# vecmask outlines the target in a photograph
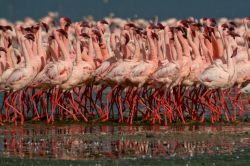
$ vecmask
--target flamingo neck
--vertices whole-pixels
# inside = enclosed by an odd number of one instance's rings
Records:
[[[30,58],[28,51],[23,40],[21,40],[21,44],[22,46],[24,59],[25,67],[27,67],[31,65]]]
[[[154,40],[150,37],[152,36],[148,36],[149,43],[150,49],[150,53],[149,60],[150,60],[156,63],[158,62],[157,51],[157,49],[155,45]]]
[[[142,60],[141,49],[140,45],[140,41],[136,40],[135,41],[135,54],[134,58],[139,61]]]
[[[247,50],[248,57],[248,61],[250,61],[250,58],[249,45],[248,41],[245,37],[245,46]],[[248,26],[246,22],[244,20],[244,23],[245,31],[248,32]]]
[[[76,64],[78,64],[82,61],[81,56],[81,47],[80,49],[81,45],[80,47],[80,42],[77,38],[76,41]]]

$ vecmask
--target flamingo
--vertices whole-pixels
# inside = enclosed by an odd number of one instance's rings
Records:
[[[61,51],[62,51],[63,57],[65,59],[61,60],[57,60],[59,61],[53,63],[53,62],[47,64],[44,68],[39,74],[37,78],[38,82],[40,82],[53,85],[59,85],[66,82],[68,80],[72,73],[73,65],[72,60],[70,57],[69,53],[62,40],[60,37],[65,37],[60,33],[65,33],[63,34],[67,33],[61,29],[59,30],[61,31],[55,30],[53,32],[54,36]]]
[[[156,119],[161,123],[164,118],[164,124],[180,119],[185,124],[185,116],[189,115],[192,120],[204,121],[204,115],[207,109],[211,110],[212,122],[220,119],[221,112],[219,107],[231,113],[227,104],[231,102],[235,116],[238,109],[246,108],[248,99],[240,98],[241,93],[250,93],[249,82],[250,78],[249,47],[248,42],[249,38],[248,25],[249,18],[238,20],[217,21],[211,18],[204,18],[199,21],[193,18],[183,20],[165,21],[161,23],[156,19],[155,24],[151,21],[139,20],[127,21],[115,18],[108,18],[104,20],[96,21],[89,19],[74,23],[67,17],[59,18],[59,27],[55,27],[53,23],[55,16],[49,16],[38,22],[29,18],[15,26],[15,33],[12,29],[12,24],[6,21],[0,23],[0,88],[4,93],[4,102],[2,112],[6,111],[5,115],[0,114],[0,124],[3,120],[3,115],[8,122],[13,113],[13,121],[20,117],[22,122],[31,115],[33,120],[40,119],[46,117],[48,123],[53,122],[55,116],[59,115],[60,119],[71,116],[77,121],[79,112],[86,123],[90,117],[98,117],[100,121],[105,121],[112,117],[115,121],[116,115],[113,109],[118,108],[118,122],[124,122],[124,117],[130,125],[135,117],[142,116],[144,120],[149,120],[154,124]],[[104,104],[102,92],[109,91]],[[241,88],[240,92],[233,86],[237,85]],[[241,103],[237,102],[239,100],[245,100]],[[236,95],[232,96],[233,89]],[[129,116],[123,116],[129,112]]]
[[[247,53],[246,59],[239,61],[237,61],[237,81],[236,81],[239,87],[241,86],[241,84],[249,80],[250,80],[250,63],[249,59],[250,61],[248,54],[249,54],[248,51],[249,47],[248,49],[248,44],[246,44]],[[248,28],[247,23],[249,20],[245,18],[244,20],[243,18],[243,22],[246,30],[248,33]],[[247,43],[248,42],[246,38],[245,41]],[[245,89],[247,89],[246,87]],[[243,91],[245,91],[244,89]]]
[[[189,28],[188,27],[187,36],[188,42],[190,45],[192,49],[192,53],[194,57],[190,59],[192,63],[190,65],[190,72],[187,77],[183,80],[182,84],[190,87],[197,83],[198,83],[198,77],[200,73],[204,70],[202,58],[199,49],[200,51],[200,49],[199,45],[195,44],[195,40],[199,40],[198,38],[202,35],[197,32],[193,32],[195,33],[194,39],[192,39],[191,32]]]
[[[6,81],[6,87],[7,87],[15,91],[20,90],[26,87],[35,77],[37,73],[34,69],[34,68],[31,62],[28,51],[27,50],[27,45],[24,43],[28,40],[22,36],[20,40],[21,40],[22,50],[23,48],[23,53],[25,60],[25,66],[23,67],[18,67],[14,69],[14,70],[9,76]]]
[[[212,89],[221,88],[228,88],[232,86],[235,83],[237,76],[235,61],[235,54],[238,52],[233,52],[232,43],[231,45],[233,39],[231,36],[227,36],[224,34],[225,43],[226,51],[225,51],[227,59],[227,63],[225,64],[214,64],[205,69],[205,71],[200,74],[199,79],[201,83],[208,87]]]
[[[105,75],[104,80],[114,85],[114,84],[118,85],[122,85],[125,83],[126,79],[124,76],[128,74],[132,69],[133,68],[139,63],[137,59],[134,58],[130,59],[129,58],[131,57],[127,57],[130,55],[128,47],[128,44],[130,39],[128,34],[126,33],[128,32],[124,32],[124,38],[122,38],[123,40],[121,41],[122,45],[123,59],[121,59],[114,63],[113,64],[112,68],[109,73]]]
[[[174,34],[173,33],[174,38],[174,41],[169,39],[172,37],[168,35],[172,34],[168,26],[166,26],[164,30],[165,32],[165,41],[167,48],[168,54],[167,52],[168,61],[160,66],[153,74],[151,79],[157,81],[160,87],[161,87],[166,90],[167,89],[168,89],[173,82],[177,79],[180,71],[178,60],[181,60],[181,58],[180,58],[177,60],[176,61],[177,55],[175,46],[175,42],[178,46],[178,39],[176,35]],[[178,56],[181,56],[179,53]]]
[[[149,60],[146,60],[142,62],[133,68],[127,77],[129,80],[131,82],[139,87],[142,87],[146,82],[150,75],[154,73],[158,66],[157,50],[154,39],[157,39],[157,37],[155,33],[152,33],[152,30],[148,28],[147,31],[147,35],[150,47],[149,58]]]
[[[91,64],[92,61],[83,61],[81,57],[80,39],[80,34],[81,30],[78,28],[80,27],[79,24],[77,24],[75,25],[76,31],[76,61],[74,66],[73,67],[72,72],[68,80],[64,83],[60,85],[61,88],[65,90],[69,90],[77,86],[80,86],[86,82],[90,77],[90,75],[94,69],[95,65]]]

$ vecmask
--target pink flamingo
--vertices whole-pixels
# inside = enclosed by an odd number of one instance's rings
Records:
[[[235,56],[236,52],[235,51],[233,55],[232,41],[234,39],[230,36],[227,36],[224,34],[225,43],[226,51],[225,51],[227,59],[227,63],[225,64],[214,64],[205,69],[205,71],[200,74],[199,79],[201,83],[208,87],[212,89],[221,88],[226,88],[230,87],[235,83],[237,76],[235,61]]]
[[[154,73],[158,66],[157,49],[154,39],[156,39],[158,38],[155,33],[153,33],[151,29],[148,28],[147,31],[147,36],[149,43],[150,49],[149,56],[149,60],[144,60],[146,61],[141,62],[132,69],[130,73],[129,71],[127,78],[130,79],[128,80],[139,87],[142,87],[146,82],[150,75]]]

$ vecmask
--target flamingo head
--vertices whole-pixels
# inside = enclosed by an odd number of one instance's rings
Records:
[[[3,53],[7,53],[6,49],[4,47],[0,47],[0,51],[5,52]]]
[[[25,38],[34,42],[35,41],[35,37],[32,33],[28,33],[30,34],[27,34],[24,36]]]
[[[63,29],[57,29],[56,31],[58,32],[66,38],[68,39],[68,33]]]
[[[67,31],[72,22],[70,19],[71,18],[65,17],[61,17],[59,23],[60,21],[60,25],[61,29],[63,29]]]

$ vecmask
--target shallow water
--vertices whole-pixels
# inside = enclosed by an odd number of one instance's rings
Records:
[[[160,126],[128,126],[106,125],[67,124],[59,125],[27,124],[24,126],[4,126],[0,127],[0,166],[2,163],[11,165],[15,161],[20,164],[27,165],[46,165],[49,163],[53,165],[59,165],[68,163],[75,164],[85,163],[90,165],[94,164],[107,165],[111,164],[115,165],[119,164],[126,165],[132,164],[133,165],[145,162],[150,165],[154,165],[159,162],[159,164],[169,161],[168,163],[184,164],[190,162],[193,164],[205,161],[227,162],[231,163],[246,162],[250,159],[250,124],[245,123],[236,125],[195,126],[174,126],[170,127]],[[63,160],[77,160],[73,162],[67,162]],[[54,160],[50,162],[46,160]]]

